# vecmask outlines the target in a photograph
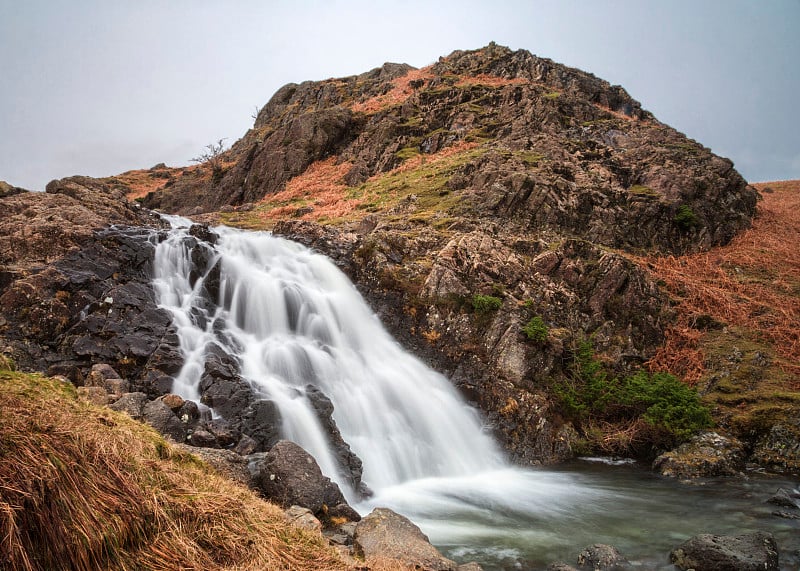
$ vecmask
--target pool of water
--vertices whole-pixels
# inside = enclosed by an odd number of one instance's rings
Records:
[[[423,480],[385,491],[370,501],[375,505],[386,505],[411,518],[446,556],[460,562],[477,561],[487,571],[544,569],[552,562],[561,561],[574,565],[581,550],[594,543],[614,544],[637,568],[651,570],[675,570],[669,562],[669,551],[692,536],[701,533],[734,534],[763,530],[774,534],[780,550],[781,569],[786,571],[800,569],[800,521],[776,517],[773,512],[784,509],[765,502],[780,488],[797,489],[797,479],[753,474],[745,479],[716,479],[687,484],[660,477],[633,463],[610,465],[597,461],[582,460],[563,466],[533,470],[500,470],[464,478]]]

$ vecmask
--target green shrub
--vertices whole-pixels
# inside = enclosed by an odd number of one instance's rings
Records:
[[[677,212],[674,218],[674,222],[680,227],[685,230],[689,230],[693,227],[698,225],[699,221],[697,216],[689,205],[683,204],[678,207]]]
[[[585,341],[580,343],[574,353],[573,362],[569,372],[569,379],[556,387],[555,392],[560,399],[563,410],[580,424],[584,423],[588,426],[599,423],[623,423],[638,419],[643,421],[653,429],[653,444],[661,446],[672,446],[687,439],[698,430],[711,426],[712,421],[709,409],[702,404],[696,391],[669,373],[650,373],[642,369],[628,377],[620,378],[609,375],[602,363],[595,358],[591,344]]]
[[[548,328],[540,316],[537,315],[531,318],[528,322],[522,329],[522,330],[530,340],[538,343],[542,343],[546,341],[548,336]]]
[[[482,314],[499,309],[502,305],[502,300],[496,296],[477,294],[472,297],[472,306],[476,313]]]

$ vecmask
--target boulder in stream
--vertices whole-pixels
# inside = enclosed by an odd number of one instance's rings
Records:
[[[744,445],[735,438],[723,436],[714,432],[702,432],[679,447],[656,458],[653,464],[654,470],[665,476],[681,479],[693,479],[707,477],[730,476],[737,475],[744,469],[745,452]]]
[[[593,544],[582,551],[578,557],[578,565],[581,570],[602,571],[607,571],[619,569],[626,567],[629,563],[627,559],[621,555],[618,549],[612,546],[604,544]]]
[[[696,571],[777,571],[779,567],[779,553],[774,537],[767,532],[756,532],[735,536],[729,536],[702,534],[693,537],[672,551],[670,555],[670,561],[682,570],[694,569]]]

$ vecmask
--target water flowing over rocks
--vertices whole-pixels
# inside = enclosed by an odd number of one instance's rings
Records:
[[[322,526],[365,557],[391,557],[423,569],[474,569],[443,557],[411,521],[387,509],[377,509],[355,526],[353,522],[372,500],[426,508],[446,497],[454,502],[453,528],[499,505],[508,510],[577,509],[567,485],[554,488],[544,508],[530,474],[508,466],[556,463],[572,457],[581,436],[560,410],[552,387],[568,376],[577,343],[589,337],[614,373],[633,372],[656,353],[673,318],[668,297],[632,257],[644,253],[682,254],[725,243],[751,223],[757,196],[729,162],[658,121],[618,86],[529,53],[491,44],[482,50],[454,52],[423,71],[392,63],[358,76],[284,86],[259,113],[253,128],[223,156],[223,167],[211,173],[203,166],[171,175],[165,167],[150,170],[169,182],[140,201],[145,205],[179,213],[229,213],[231,220],[273,220],[263,204],[322,163],[341,168],[341,202],[357,201],[329,216],[315,203],[290,206],[273,231],[329,256],[353,281],[394,337],[447,379],[400,352],[344,278],[307,250],[260,236],[255,242],[196,224],[167,232],[164,221],[124,196],[132,190],[124,180],[72,177],[49,183],[46,193],[31,193],[0,183],[0,349],[24,368],[69,378],[86,398],[145,421],[228,476],[285,505],[289,519],[314,530]],[[745,444],[709,432],[655,461],[662,474],[682,478],[738,474],[745,458],[779,470],[798,465],[797,426],[777,425]],[[777,568],[777,550],[769,535],[699,536],[673,552],[677,564],[703,569]],[[623,563],[611,547],[595,545],[582,554],[579,564],[596,570]],[[523,329],[535,317],[547,327],[543,339],[531,339]],[[787,520],[796,515],[789,492],[775,497]],[[483,312],[474,304],[476,296],[495,297],[498,306]],[[382,181],[401,176],[401,183],[382,187]],[[324,281],[327,291],[304,287]]]
[[[738,536],[725,536],[702,534],[694,537],[672,551],[670,559],[680,570],[709,571],[777,571],[779,567],[779,552],[774,539],[770,533],[757,532]]]

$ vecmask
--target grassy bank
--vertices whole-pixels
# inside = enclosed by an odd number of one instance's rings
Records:
[[[14,372],[4,368],[0,372],[0,567],[5,571],[115,569],[120,570],[167,570],[344,569],[349,568],[321,536],[286,524],[281,509],[258,498],[254,493],[225,479],[191,455],[172,447],[152,430],[125,415],[81,401],[70,384],[45,377]]]

